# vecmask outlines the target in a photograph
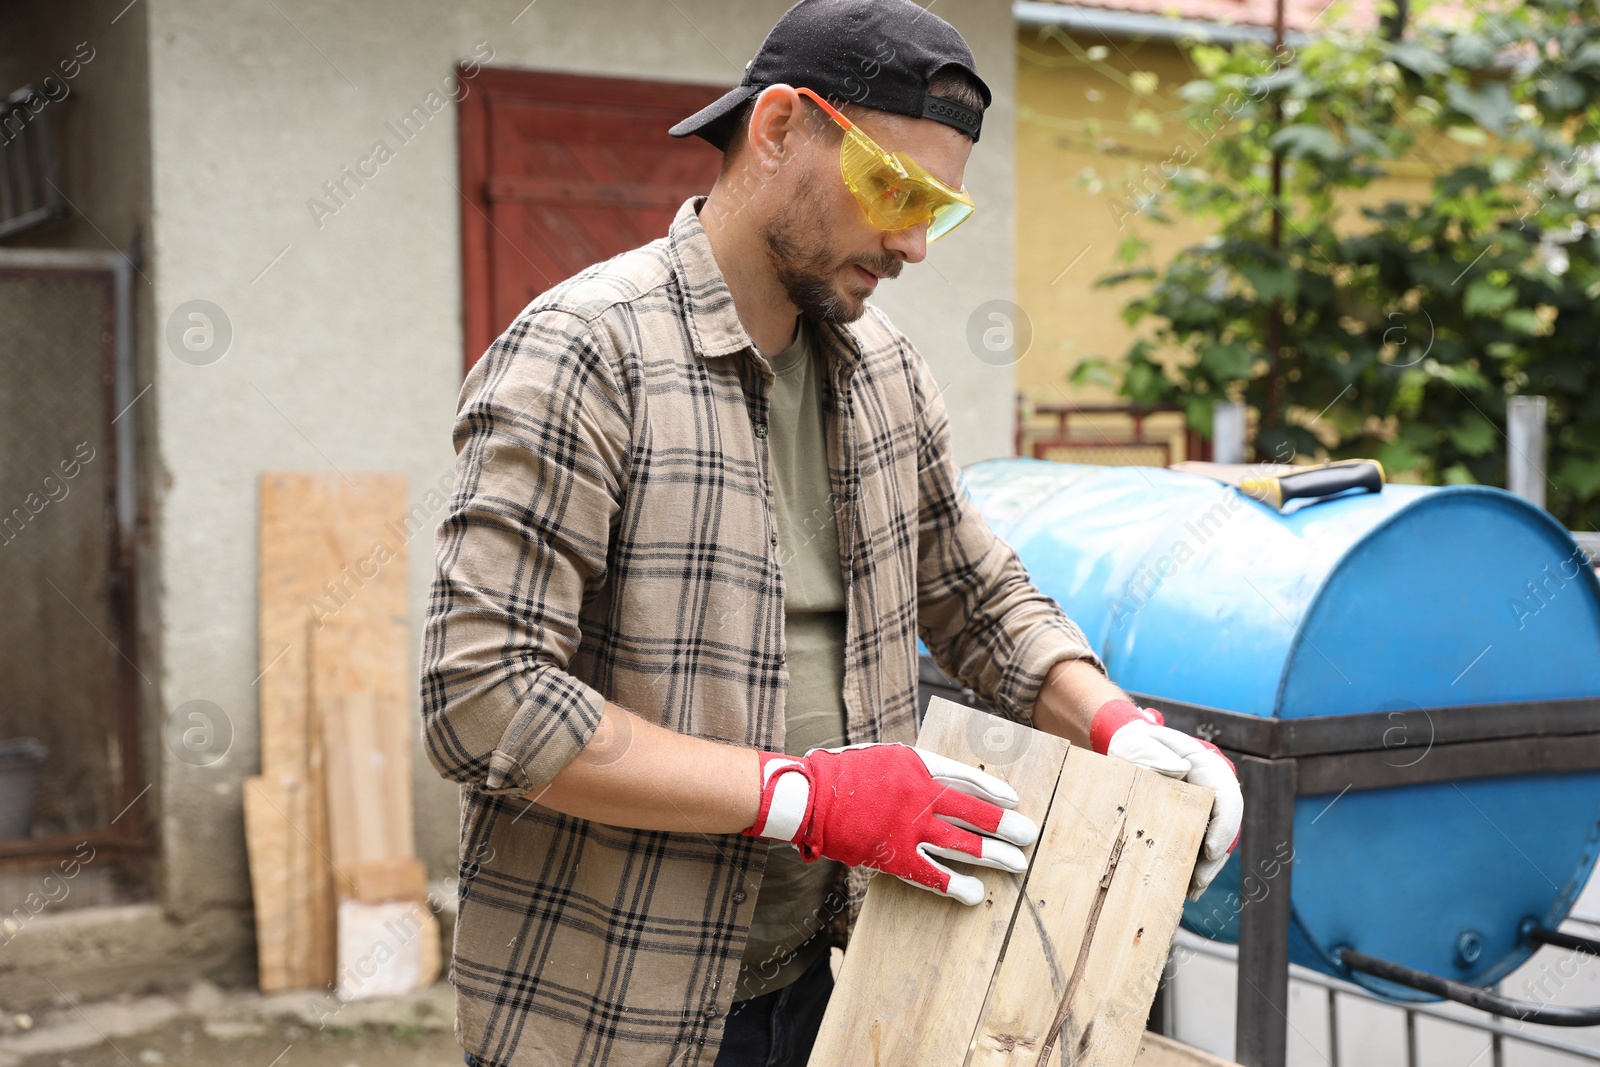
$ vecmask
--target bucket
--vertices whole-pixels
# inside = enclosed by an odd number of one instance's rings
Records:
[[[37,793],[38,770],[48,755],[48,748],[36,738],[20,738],[0,742],[0,840],[31,837]]]

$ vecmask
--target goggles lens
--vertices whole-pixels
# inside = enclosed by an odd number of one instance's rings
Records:
[[[870,222],[881,229],[896,230],[927,222],[927,239],[930,243],[949,232],[972,215],[976,208],[964,189],[953,189],[936,178],[904,152],[888,153],[811,90],[801,88],[796,91],[816,101],[846,132],[840,150],[840,167],[843,180],[862,207]]]

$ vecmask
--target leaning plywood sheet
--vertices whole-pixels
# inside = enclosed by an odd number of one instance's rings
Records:
[[[334,912],[322,765],[322,733],[310,696],[310,634],[315,623],[351,610],[405,613],[406,569],[393,563],[404,541],[405,483],[403,475],[270,473],[261,478],[259,546],[259,676],[262,778],[272,780],[287,804],[256,803],[245,809],[253,883],[259,867],[266,885],[279,884],[275,871],[284,872],[288,892],[256,899],[258,933],[276,932],[258,943],[262,989],[269,990],[331,986],[335,976]],[[285,824],[274,828],[262,824],[273,818]]]
[[[263,768],[304,767],[309,747],[320,740],[309,728],[310,627],[349,612],[406,615],[405,519],[406,503],[404,475],[380,473],[274,473],[262,474],[260,487],[259,646],[262,753]]]
[[[840,973],[839,983],[810,1062],[817,1067],[862,1063],[948,1065],[1091,1064],[1124,1067],[1133,1063],[1210,807],[1208,792],[1085,750],[1067,748],[1065,742],[935,698],[917,743],[1007,778],[1023,798],[1019,808],[1043,826],[1024,877],[974,868],[990,890],[985,901],[972,910],[884,878],[874,879]],[[986,932],[956,942],[944,931],[971,926]]]

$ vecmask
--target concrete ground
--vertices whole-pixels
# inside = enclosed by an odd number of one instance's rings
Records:
[[[463,1061],[452,1033],[453,991],[442,982],[423,993],[408,998],[342,1005],[332,996],[308,993],[265,996],[253,991],[224,990],[204,981],[163,995],[129,996],[74,1004],[61,999],[46,1011],[0,1016],[0,1067],[141,1067],[152,1064],[179,1064],[197,1067],[455,1067]]]

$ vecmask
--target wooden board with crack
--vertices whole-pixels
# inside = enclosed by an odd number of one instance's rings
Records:
[[[917,744],[967,762],[1009,782],[1019,793],[1019,809],[1043,827],[1024,876],[972,867],[989,889],[985,901],[969,909],[887,877],[874,877],[810,1061],[813,1066],[919,1064],[929,1067],[989,1067],[1058,1064],[1132,1065],[1139,1054],[1145,1022],[1179,918],[1185,891],[1210,808],[1210,792],[936,697],[930,704]]]

